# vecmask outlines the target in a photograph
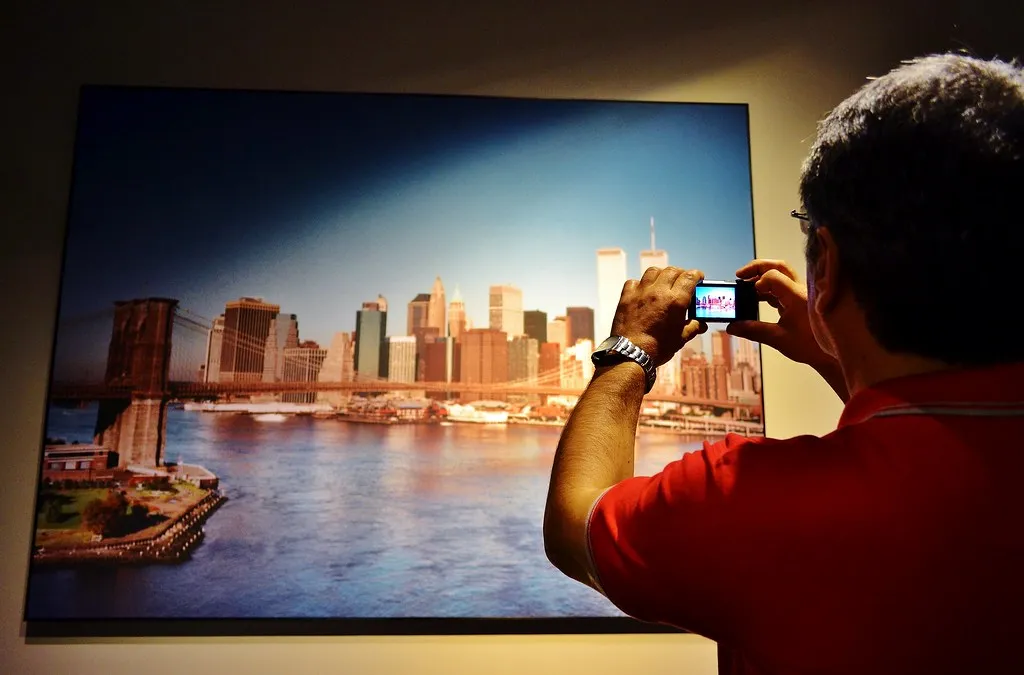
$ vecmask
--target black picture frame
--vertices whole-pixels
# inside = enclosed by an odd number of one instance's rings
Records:
[[[220,489],[219,466],[208,472],[216,482],[204,478],[205,467],[175,458],[172,431],[168,431],[168,406],[178,414],[184,401],[202,401],[220,396],[214,382],[209,387],[211,349],[209,340],[198,381],[174,374],[195,364],[174,350],[188,341],[175,340],[160,368],[147,370],[137,364],[154,362],[145,350],[161,350],[161,339],[173,340],[171,333],[215,331],[217,318],[212,323],[177,296],[173,283],[189,277],[177,270],[193,262],[173,262],[178,231],[167,234],[167,223],[133,229],[129,224],[134,215],[172,211],[178,219],[216,207],[221,218],[231,217],[232,200],[218,198],[218,188],[200,178],[180,178],[191,165],[198,174],[224,177],[224,190],[253,199],[260,194],[241,189],[283,184],[293,191],[308,188],[321,197],[331,191],[324,173],[318,174],[316,168],[304,172],[303,160],[317,157],[317,133],[331,126],[329,118],[350,104],[348,123],[361,123],[367,129],[393,125],[401,139],[388,149],[376,188],[365,188],[377,196],[413,190],[416,182],[403,173],[404,167],[437,158],[435,165],[424,168],[421,176],[445,170],[447,140],[435,142],[427,131],[443,128],[438,111],[448,110],[463,131],[454,142],[460,153],[470,155],[506,142],[504,149],[490,155],[499,159],[514,153],[533,136],[549,135],[553,140],[525,152],[526,164],[541,157],[554,164],[569,156],[572,160],[565,170],[567,202],[589,193],[599,199],[600,187],[588,192],[572,182],[572,168],[594,170],[585,160],[610,156],[615,152],[635,152],[633,170],[647,179],[657,179],[657,168],[643,167],[639,157],[661,156],[666,167],[688,167],[690,180],[701,180],[700,186],[687,188],[694,199],[704,199],[694,210],[703,216],[703,222],[681,223],[683,210],[668,211],[667,221],[676,225],[675,235],[670,225],[668,239],[689,252],[703,250],[718,268],[704,269],[725,279],[732,271],[726,267],[739,265],[756,256],[754,249],[749,118],[746,104],[734,103],[651,102],[599,100],[541,99],[423,94],[397,94],[354,92],[297,92],[89,85],[82,88],[61,280],[61,293],[54,331],[54,346],[47,395],[46,427],[41,444],[37,496],[32,515],[36,519],[24,615],[26,636],[31,639],[215,635],[462,635],[595,633],[599,634],[680,632],[672,628],[640,622],[624,616],[555,615],[452,616],[450,611],[433,616],[326,616],[321,614],[264,616],[218,610],[167,615],[161,611],[114,609],[113,604],[133,605],[131,599],[122,599],[91,615],[83,606],[106,602],[103,593],[91,587],[95,579],[101,579],[100,588],[117,590],[116,570],[146,570],[154,566],[80,560],[81,552],[89,547],[98,557],[111,556],[134,534],[103,535],[98,542],[70,546],[72,562],[53,565],[40,564],[41,557],[55,550],[39,541],[42,530],[53,530],[57,539],[71,532],[85,533],[84,526],[61,528],[61,519],[85,521],[87,505],[78,496],[91,489],[103,494],[124,492],[126,502],[150,504],[142,511],[161,500],[161,508],[179,498],[185,501],[195,495],[161,490],[150,474],[136,472],[148,457],[157,456],[157,474],[171,473],[172,485],[194,480],[197,492],[208,498]],[[688,429],[687,440],[721,432],[732,424],[750,433],[763,433],[764,424],[760,377],[760,352],[745,352],[742,363],[748,366],[735,389],[750,397],[730,408],[726,399],[707,393],[688,397],[701,404],[678,403],[677,409],[704,407],[717,426],[705,428],[671,418],[665,424],[675,430]],[[155,423],[152,442],[123,442],[127,432],[101,436],[98,432],[80,443],[54,442],[53,433],[65,413],[74,418],[85,401],[88,414],[97,418],[96,428],[125,427],[126,411],[158,398],[160,423]],[[192,539],[170,536],[168,548],[181,547],[183,563],[164,564],[160,570],[181,569],[194,561],[193,553],[212,544],[204,534],[206,524],[216,523],[221,506],[234,508],[244,496],[229,495],[226,501],[211,499],[200,516],[180,529]],[[273,233],[273,226],[238,221],[219,232],[200,225],[182,226],[180,238],[204,232],[213,248],[229,251],[246,237]],[[273,377],[271,387],[262,389],[255,381],[246,381],[244,395],[254,399],[273,388],[278,404],[297,392],[320,403],[322,394],[336,390],[311,388],[304,379],[300,388],[289,389],[280,383],[294,382],[279,373],[267,375],[268,364],[262,363],[263,377]],[[699,356],[704,357],[707,377],[720,392],[733,391],[732,373],[709,361],[710,353],[717,348],[710,335]],[[652,187],[639,178],[636,192],[670,204],[671,179]],[[214,274],[183,295],[206,300],[204,294],[231,283]],[[134,592],[169,598],[176,583],[142,581]],[[118,256],[119,246],[129,250],[140,242],[153,245],[144,262]],[[649,225],[645,216],[628,224],[636,230],[622,236],[631,242],[646,241]],[[703,142],[695,160],[678,160],[677,153],[693,149],[672,136],[672,130],[684,135],[692,143]],[[96,460],[107,462],[104,468],[123,472],[109,475],[123,476],[134,471],[132,479],[92,479]],[[249,151],[260,156],[260,138],[270,147],[253,163],[259,166],[240,180],[230,179],[235,170],[244,173],[252,167],[244,163]],[[326,162],[340,172],[340,183],[360,184],[355,160],[348,168]],[[175,525],[183,515],[155,508],[149,515]],[[236,328],[236,349],[255,353],[260,347],[245,342],[242,328]],[[420,391],[419,380],[397,382],[391,392]],[[609,161],[604,168],[614,179],[633,174]],[[582,135],[591,139],[596,149],[589,154],[572,143]],[[291,130],[275,140],[267,140],[266,130],[276,124]],[[222,138],[226,147],[201,155],[189,155]],[[264,180],[266,170],[275,160],[284,164],[273,180]],[[83,470],[83,464],[89,464],[89,479],[53,477]],[[138,502],[133,491],[174,494]],[[303,144],[301,153],[289,154],[289,132]],[[344,145],[336,137],[321,148],[326,156]],[[244,297],[226,292],[216,299],[220,306]],[[538,557],[535,564],[539,574],[558,575]],[[592,232],[594,220],[580,219],[577,233]],[[585,365],[575,366],[583,375],[571,374],[576,387],[585,384]],[[344,308],[347,315],[376,310],[350,304]],[[345,328],[334,333],[352,332],[352,342],[358,342],[360,315],[356,315],[357,329]],[[289,246],[269,247],[285,258],[284,269],[291,254]],[[654,218],[650,222],[650,255],[660,253],[654,242]],[[215,161],[225,157],[223,167],[203,170],[201,164]],[[126,519],[135,506],[110,506]],[[161,208],[148,208],[146,200],[162,194]],[[560,355],[561,388],[565,388],[564,346]],[[315,220],[318,216],[307,208],[295,220]],[[495,122],[494,111],[504,107],[513,112]],[[150,556],[131,541],[123,549]],[[354,360],[353,371],[358,371],[358,356],[345,351],[345,359]],[[137,449],[148,444],[158,448],[153,456]],[[406,297],[398,297],[399,314],[406,314]],[[287,316],[289,309],[282,303],[274,318]],[[639,147],[657,141],[665,146],[656,150]],[[175,185],[161,192],[157,187],[162,179]],[[143,420],[148,413],[142,406],[132,420]],[[69,455],[85,451],[96,453],[88,459]],[[402,141],[415,147],[408,155],[401,151]],[[719,408],[735,416],[719,423],[726,415],[714,415]],[[260,260],[272,265],[275,261],[255,255],[247,264]],[[596,122],[573,121],[579,115],[594,117]],[[246,218],[257,218],[258,207],[245,212]],[[361,290],[363,300],[372,304],[372,293]],[[190,502],[183,513],[196,513],[197,505]],[[524,230],[533,235],[544,234],[543,227]],[[341,199],[351,198],[363,188],[357,186]],[[364,230],[351,227],[350,237],[361,236]],[[531,127],[531,114],[546,121]],[[606,233],[618,232],[618,226],[603,225]],[[495,261],[514,250],[497,250]],[[320,339],[315,349],[331,354]],[[87,346],[92,356],[74,361],[85,350]],[[682,388],[680,370],[673,387]],[[477,171],[491,165],[484,161],[476,164]],[[84,570],[106,570],[90,577]],[[592,332],[599,341],[601,322]],[[582,347],[577,362],[587,362]],[[121,266],[134,270],[123,275],[118,272]],[[532,167],[542,174],[543,164],[535,163]],[[65,488],[52,481],[72,481]],[[522,266],[537,262],[521,257]],[[106,361],[88,360],[99,353]],[[575,593],[593,594],[582,586]],[[208,269],[196,261],[196,272]],[[395,337],[388,328],[381,337]],[[730,350],[729,363],[739,357]],[[378,104],[379,118],[370,114]],[[122,450],[118,453],[107,447],[113,444]],[[148,154],[158,147],[165,154]],[[197,254],[197,261],[214,259]],[[354,142],[356,135],[339,137]],[[496,179],[493,185],[512,185]],[[643,125],[649,125],[650,133],[642,133]],[[502,197],[506,204],[514,201],[513,197]],[[108,226],[106,218],[121,224]],[[428,254],[441,254],[428,246]],[[594,246],[587,254],[593,262]],[[253,407],[246,415],[258,416]],[[307,589],[299,595],[316,595]],[[54,467],[62,461],[66,470]],[[425,285],[423,277],[413,284]],[[538,394],[546,399],[555,394]],[[322,377],[323,359],[318,365]],[[600,170],[585,177],[601,175]],[[255,433],[247,426],[245,434]],[[284,369],[295,363],[286,361]],[[591,207],[588,213],[601,211]]]

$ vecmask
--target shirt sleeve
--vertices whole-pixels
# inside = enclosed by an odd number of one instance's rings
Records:
[[[730,498],[735,482],[737,464],[743,450],[771,441],[731,435],[716,443],[706,442],[701,450],[689,452],[654,476],[629,478],[606,491],[592,507],[587,525],[587,543],[595,577],[603,593],[624,613],[644,621],[673,625],[715,639],[724,639],[738,608],[735,580],[738,558],[747,554],[744,532],[755,526],[758,516],[747,506],[732,505]]]

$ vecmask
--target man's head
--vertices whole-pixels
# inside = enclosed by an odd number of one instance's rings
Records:
[[[811,286],[825,248],[837,267],[834,273],[838,286],[850,292],[864,314],[868,330],[884,349],[962,365],[1024,360],[1024,340],[1013,330],[1024,274],[1024,141],[1024,70],[1013,64],[944,54],[915,60],[869,83],[834,109],[819,125],[818,136],[805,163],[800,186],[801,199],[811,219],[807,250]],[[827,332],[812,306],[812,317],[819,332]],[[964,326],[980,328],[976,340],[965,334]]]

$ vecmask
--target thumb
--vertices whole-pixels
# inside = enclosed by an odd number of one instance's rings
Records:
[[[694,337],[707,331],[708,327],[706,322],[702,322],[695,320],[690,320],[684,328],[682,334],[682,336],[684,343],[689,341]]]
[[[729,324],[726,328],[726,332],[733,336],[773,346],[785,336],[785,332],[778,324],[759,321],[737,321]]]
[[[772,269],[761,276],[755,284],[755,289],[762,298],[766,296],[775,298],[780,307],[791,306],[795,300],[801,300],[804,296],[805,290],[795,281],[779,271]]]

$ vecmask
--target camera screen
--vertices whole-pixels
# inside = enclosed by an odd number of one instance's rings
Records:
[[[698,320],[705,319],[731,319],[736,318],[736,286],[698,286],[695,290],[695,303],[696,309],[694,318]]]

